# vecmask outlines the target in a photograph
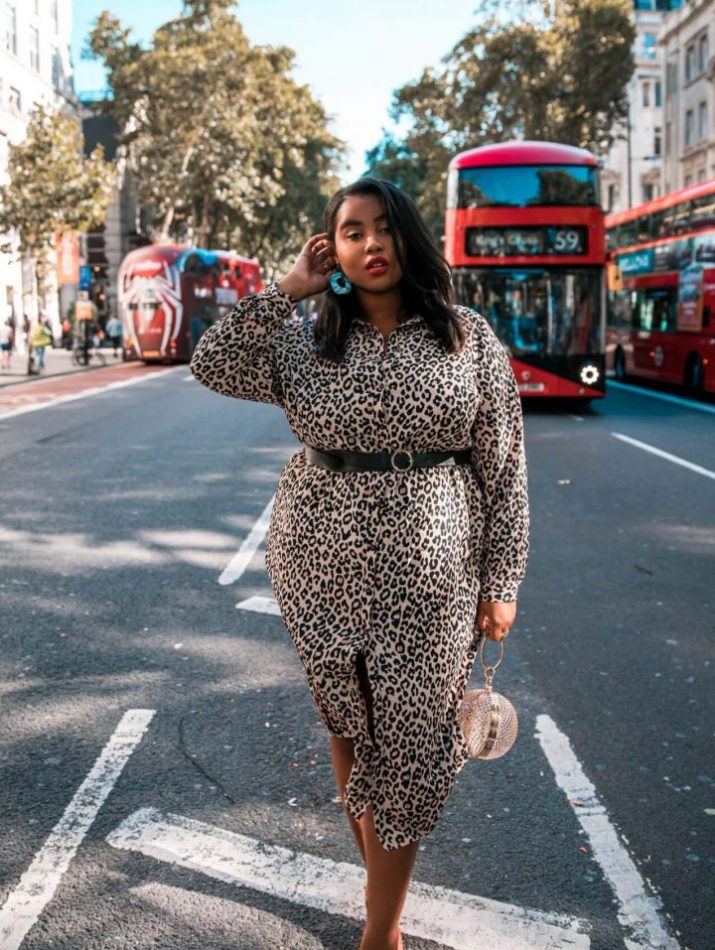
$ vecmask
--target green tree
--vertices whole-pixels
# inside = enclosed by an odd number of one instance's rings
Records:
[[[434,230],[441,232],[448,161],[455,153],[484,144],[518,138],[557,141],[586,148],[602,155],[609,149],[627,112],[627,86],[634,69],[632,50],[635,33],[627,0],[560,0],[552,6],[550,2],[521,0],[505,7],[490,0],[479,7],[479,24],[459,41],[438,67],[426,69],[418,79],[396,90],[391,109],[392,120],[407,122],[408,130],[399,146],[421,169],[424,176],[416,195]],[[384,141],[368,154],[368,166],[386,150],[388,160],[378,164],[385,177],[400,176],[404,171],[402,156],[394,141]]]
[[[111,201],[116,177],[115,166],[104,161],[102,146],[97,146],[89,157],[84,157],[82,132],[78,119],[64,112],[40,107],[31,116],[24,141],[9,148],[8,183],[0,188],[0,233],[16,232],[17,243],[7,242],[1,249],[10,254],[16,247],[22,257],[34,258],[40,294],[44,299],[47,290],[44,279],[57,232],[86,231],[101,224]]]
[[[147,50],[140,47],[116,17],[104,11],[97,20],[88,40],[88,53],[105,61],[112,96],[103,108],[119,122],[138,201],[149,210],[152,222],[151,235],[155,241],[179,240],[207,247],[230,246],[249,256],[259,256],[269,275],[284,264],[319,223],[320,212],[328,194],[338,186],[336,171],[344,146],[328,130],[328,119],[320,103],[291,77],[295,54],[288,47],[253,46],[232,11],[233,0],[186,0],[182,15],[157,29]]]
[[[399,140],[392,132],[383,129],[383,137],[376,147],[366,152],[366,162],[370,175],[379,178],[387,178],[415,198],[420,195],[428,173],[424,163],[418,154],[404,142]]]

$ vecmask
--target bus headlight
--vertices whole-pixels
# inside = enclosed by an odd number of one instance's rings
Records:
[[[598,367],[591,363],[583,365],[580,370],[579,375],[582,382],[586,385],[593,385],[600,379],[600,373]]]

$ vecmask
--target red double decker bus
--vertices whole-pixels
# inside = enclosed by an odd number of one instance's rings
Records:
[[[608,291],[607,362],[617,379],[632,377],[682,385],[694,396],[715,392],[715,178],[658,198],[626,211],[609,215],[606,219],[609,262]]]
[[[169,245],[149,245],[130,252],[123,260],[118,273],[118,307],[123,329],[124,359],[139,359],[145,362],[181,362],[189,360],[203,331],[236,304],[240,298],[263,288],[258,261],[229,252],[213,251]]]
[[[585,401],[605,394],[605,248],[604,215],[600,205],[599,161],[588,151],[555,143],[520,141],[487,146],[463,152],[450,161],[445,232],[445,255],[452,268],[456,302],[476,309],[485,316],[508,351],[521,394],[526,396],[574,398]]]

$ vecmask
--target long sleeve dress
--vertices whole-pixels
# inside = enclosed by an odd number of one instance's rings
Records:
[[[396,327],[385,343],[381,332],[365,318],[354,319],[340,365],[317,357],[313,335],[314,317],[298,315],[293,300],[274,284],[245,299],[201,337],[190,366],[196,379],[219,394],[282,406],[294,435],[303,443],[322,449],[423,451],[472,447],[472,464],[397,471],[333,472],[307,463],[304,448],[293,454],[280,475],[266,541],[266,566],[285,625],[305,669],[311,695],[330,735],[355,739],[355,761],[345,793],[345,807],[357,819],[372,802],[376,832],[385,849],[394,850],[431,833],[469,753],[456,716],[479,646],[475,622],[478,598],[494,602],[514,601],[527,564],[529,520],[522,414],[516,382],[505,351],[484,317],[465,307],[454,307],[469,339],[461,354],[447,354],[424,319],[417,313]],[[374,742],[368,727],[367,710],[356,668],[356,654],[362,652],[373,701]]]

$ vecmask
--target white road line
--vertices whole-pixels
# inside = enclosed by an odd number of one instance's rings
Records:
[[[125,713],[107,744],[52,831],[0,911],[0,950],[17,950],[47,904],[52,898],[61,880],[84,837],[154,716],[155,710],[133,709]]]
[[[715,414],[715,407],[693,400],[665,393],[655,391],[629,384],[608,379],[607,388],[613,387],[626,392],[631,392],[668,402],[678,405],[712,414]]]
[[[61,404],[81,399],[101,393],[133,385],[155,379],[184,368],[182,365],[165,370],[160,373],[149,374],[138,377],[88,389],[81,392],[60,396],[46,402],[35,403],[20,407],[0,414],[0,421],[28,413],[54,407]]]
[[[610,434],[616,438],[650,453],[665,459],[711,479],[715,479],[715,472],[671,454],[648,444],[619,433],[613,432]]]
[[[255,595],[236,604],[236,608],[279,616],[281,616],[280,608],[275,598]]]
[[[658,915],[663,906],[660,898],[648,895],[635,865],[610,822],[605,808],[597,797],[595,788],[586,776],[566,737],[547,714],[537,715],[535,734],[553,770],[558,783],[572,804],[572,809],[590,841],[594,855],[610,884],[619,903],[618,920],[628,933],[625,945],[629,950],[680,950],[677,941],[669,936]],[[573,800],[583,802],[582,806],[573,804]]]
[[[240,578],[248,566],[256,551],[262,542],[267,532],[271,510],[275,499],[274,494],[238,551],[233,557],[218,579],[220,585],[230,585]]]
[[[272,845],[198,821],[146,808],[135,812],[107,837],[108,843],[117,848],[134,851],[196,871],[218,880],[247,887],[302,905],[360,920],[364,919],[364,868],[343,862],[336,862]],[[412,883],[401,922],[403,932],[459,950],[474,950],[476,946],[497,947],[502,950],[587,950],[590,946],[586,922],[570,916],[544,912],[420,883]]]

